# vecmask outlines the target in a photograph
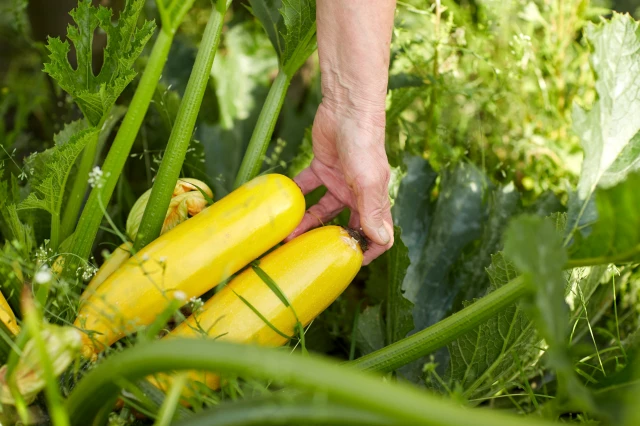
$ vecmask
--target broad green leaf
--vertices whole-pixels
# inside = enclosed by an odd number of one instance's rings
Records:
[[[464,164],[444,172],[435,201],[431,199],[437,176],[426,161],[419,157],[407,157],[405,161],[407,169],[406,174],[401,184],[393,211],[394,223],[402,229],[402,240],[408,249],[408,255],[411,263],[403,280],[403,296],[414,304],[413,312],[414,332],[430,326],[463,307],[463,302],[483,296],[492,286],[485,269],[491,264],[491,255],[501,250],[503,231],[510,217],[522,210],[520,196],[513,186],[494,188],[481,171],[472,166]],[[404,377],[413,381],[421,381],[422,365],[428,360],[424,359],[399,370]],[[436,353],[436,363],[444,370],[449,363],[447,351]]]
[[[282,0],[282,7],[280,11],[283,17],[284,23],[286,30],[283,35],[285,43],[281,61],[286,69],[288,67],[295,72],[316,48],[316,15],[316,4],[315,0]]]
[[[387,297],[385,306],[386,342],[387,345],[395,342],[405,337],[414,327],[412,312],[414,304],[404,297],[402,286],[410,262],[407,248],[404,244],[401,237],[402,229],[396,226],[394,229],[395,236],[394,241],[394,246],[386,253],[387,261]]]
[[[596,87],[598,98],[589,112],[576,105],[573,112],[573,128],[580,138],[584,149],[584,158],[581,175],[576,194],[572,197],[569,210],[569,236],[576,231],[587,233],[586,224],[590,223],[595,215],[592,197],[598,187],[608,188],[624,180],[627,175],[639,167],[638,156],[640,149],[640,104],[640,78],[640,36],[637,23],[628,15],[614,14],[612,19],[597,26],[590,23],[586,29],[586,37],[595,50],[591,56],[591,63],[597,76]]]
[[[383,347],[385,343],[385,339],[383,331],[384,327],[384,323],[381,311],[381,305],[377,305],[373,306],[369,306],[359,315],[356,326],[356,341],[361,354],[361,355],[365,355]]]
[[[569,265],[580,266],[586,266],[595,264],[620,263],[636,260],[640,257],[640,212],[638,208],[640,204],[640,173],[636,172],[628,175],[625,180],[612,187],[606,188],[598,188],[594,194],[595,207],[597,211],[597,218],[593,218],[581,226],[589,228],[583,232],[575,232],[573,243],[569,246],[570,260]]]
[[[64,90],[72,96],[90,124],[94,126],[102,122],[121,93],[137,74],[132,66],[153,33],[155,26],[154,22],[146,21],[139,29],[137,25],[139,15],[145,0],[128,0],[119,17],[116,25],[112,24],[112,10],[104,7],[93,7],[90,0],[80,0],[77,8],[70,13],[77,26],[69,26],[67,36],[74,45],[77,59],[77,68],[73,69],[68,59],[70,48],[69,41],[62,41],[57,37],[48,39],[49,61],[43,68]],[[94,31],[99,27],[107,33],[107,44],[103,53],[104,59],[102,68],[96,77],[92,69],[92,44]]]
[[[514,304],[472,331],[467,333],[449,345],[450,365],[447,374],[447,380],[463,389],[465,397],[469,399],[491,395],[519,375],[519,366],[529,364],[540,352],[536,345],[538,338],[531,322],[520,304]],[[486,270],[491,281],[490,292],[506,284],[518,275],[513,265],[499,253],[492,257],[492,263]]]
[[[422,247],[413,247],[409,241],[405,240],[410,252],[411,265],[407,273],[403,287],[406,296],[414,305],[413,317],[417,331],[438,321],[447,315],[461,283],[457,284],[449,281],[452,271],[466,247],[482,236],[483,225],[488,213],[488,205],[485,201],[488,182],[483,174],[473,166],[463,164],[451,171],[447,171],[443,174],[439,193],[428,232],[420,236],[407,232],[408,238],[425,239]],[[402,200],[399,195],[396,206],[403,202],[415,202],[416,200]],[[403,235],[406,232],[399,216],[396,223],[403,228]],[[414,191],[428,191],[428,188],[418,186]],[[410,187],[411,180],[402,183]],[[412,257],[412,248],[416,249]],[[413,214],[424,214],[422,211]],[[411,177],[410,171],[406,178]]]
[[[66,183],[74,163],[88,141],[94,138],[98,129],[94,128],[88,128],[74,135],[67,141],[51,149],[47,154],[48,155],[44,172],[40,177],[43,179],[37,181],[33,186],[35,192],[31,192],[28,197],[18,205],[18,209],[42,209],[47,211],[53,215],[59,216],[61,211]]]
[[[281,15],[279,11],[282,6],[282,0],[249,0],[251,7],[250,9],[253,14],[262,24],[274,49],[276,50],[278,57],[282,57],[282,51],[285,44],[284,39],[281,33],[283,26]]]
[[[22,222],[18,216],[16,206],[20,201],[19,185],[15,176],[11,175],[8,179],[0,179],[0,228],[5,241],[17,241],[22,256],[28,256],[36,245],[34,232],[31,226]],[[0,178],[4,171],[0,166]]]
[[[315,50],[317,46],[316,39],[316,18],[315,13],[316,5],[315,0],[250,0],[252,13],[261,21],[278,55],[281,67],[288,75],[292,76]]]
[[[551,220],[531,215],[522,215],[511,222],[505,234],[505,243],[504,252],[524,278],[531,291],[531,296],[527,301],[529,315],[533,321],[539,334],[545,341],[547,345],[546,355],[548,366],[555,371],[558,380],[557,405],[569,402],[585,410],[592,406],[591,397],[574,372],[568,348],[569,324],[569,310],[565,300],[565,289],[566,281],[563,270],[567,260],[567,254],[556,226]]]

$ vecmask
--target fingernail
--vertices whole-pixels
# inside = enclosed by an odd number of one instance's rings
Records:
[[[387,244],[389,242],[390,238],[389,234],[385,227],[383,226],[381,226],[378,230],[378,234],[380,237],[383,243],[383,244]]]

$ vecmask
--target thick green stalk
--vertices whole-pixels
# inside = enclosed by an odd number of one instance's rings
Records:
[[[175,185],[179,177],[207,85],[216,51],[219,43],[227,4],[226,0],[218,0],[210,15],[183,98],[181,102],[173,128],[147,205],[141,222],[133,249],[135,253],[160,235],[162,227]]]
[[[379,426],[398,424],[392,420],[366,412],[330,402],[306,401],[291,401],[287,403],[275,401],[257,401],[249,400],[222,404],[189,417],[175,424],[175,426],[244,426],[321,425]]]
[[[57,250],[60,242],[60,215],[56,213],[52,213],[51,218],[50,241],[49,246],[53,251]]]
[[[82,157],[76,174],[76,178],[74,182],[62,216],[61,235],[62,241],[71,234],[75,227],[82,203],[88,187],[88,180],[91,169],[95,161],[96,154],[100,132],[96,132],[95,137],[89,140],[83,151]]]
[[[458,404],[440,398],[403,383],[384,382],[379,377],[339,365],[317,356],[306,356],[277,349],[203,339],[169,339],[136,346],[109,358],[89,372],[77,385],[68,399],[66,407],[73,424],[82,425],[91,424],[91,420],[103,403],[119,392],[119,386],[115,383],[132,382],[160,372],[190,370],[201,370],[229,373],[266,380],[270,380],[323,394],[330,401],[392,419],[401,424],[453,426],[472,424],[476,426],[510,426],[517,422],[520,426],[554,424],[538,419],[512,416],[483,409],[462,409]]]
[[[473,329],[514,303],[527,292],[527,287],[523,277],[518,277],[458,312],[417,333],[353,361],[346,363],[352,366],[363,370],[383,372],[391,372],[402,366],[414,361],[450,343],[467,332]]]
[[[83,210],[77,226],[71,251],[77,258],[84,259],[88,258],[104,214],[99,204],[106,206],[112,195],[146,113],[167,59],[173,39],[173,32],[162,29],[155,42],[146,67],[136,91],[111,148],[102,167],[105,178],[103,187],[93,189]]]
[[[270,141],[291,80],[291,76],[281,69],[269,91],[268,95],[261,111],[255,128],[244,156],[233,187],[237,188],[259,174],[268,146]]]
[[[57,381],[45,342],[42,336],[41,330],[42,318],[32,300],[25,302],[25,322],[31,337],[35,343],[39,357],[39,365],[42,369],[42,375],[45,382],[45,393],[47,401],[47,405],[51,419],[53,426],[65,426],[69,425],[69,419],[68,414],[65,410],[59,390]]]

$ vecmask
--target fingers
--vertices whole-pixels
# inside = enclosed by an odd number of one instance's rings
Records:
[[[366,175],[362,175],[357,178],[355,184],[356,199],[361,227],[368,238],[373,242],[382,246],[386,246],[392,241],[393,231],[390,208],[390,203],[388,193],[389,171],[388,164],[386,168],[378,169],[369,169]]]
[[[345,205],[329,192],[327,192],[320,200],[318,203],[310,207],[305,213],[301,222],[296,228],[284,241],[288,241],[305,232],[313,228],[320,226],[336,217],[345,207]]]
[[[322,182],[309,166],[294,178],[295,183],[299,186],[303,194],[305,195],[319,187],[322,183]]]

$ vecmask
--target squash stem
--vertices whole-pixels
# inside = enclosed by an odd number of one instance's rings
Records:
[[[399,424],[448,426],[472,424],[476,426],[510,426],[516,423],[523,426],[544,425],[548,426],[552,423],[539,419],[520,417],[479,409],[461,410],[458,404],[424,392],[407,384],[381,381],[379,377],[339,365],[314,355],[304,356],[270,348],[202,339],[180,339],[176,338],[138,345],[107,359],[88,373],[76,386],[67,400],[66,407],[73,425],[92,424],[92,420],[104,402],[119,392],[119,387],[116,383],[133,382],[157,373],[169,371],[198,370],[230,373],[265,380],[273,379],[280,383],[315,392],[331,401],[339,401],[342,405],[392,419]]]
[[[83,151],[82,157],[78,169],[72,188],[71,193],[67,201],[62,218],[60,239],[65,240],[73,231],[77,222],[78,217],[88,186],[88,180],[90,172],[95,160],[100,132],[96,132],[95,137],[89,140]]]
[[[492,317],[514,303],[528,291],[525,280],[520,276],[456,313],[423,330],[383,348],[355,360],[345,363],[354,367],[367,371],[390,372],[423,357],[448,344]]]
[[[179,108],[159,170],[134,243],[133,252],[137,252],[160,235],[173,190],[180,174],[208,82],[213,62],[219,43],[225,14],[228,6],[226,0],[219,0],[211,12],[184,95]]]
[[[234,184],[234,189],[256,177],[259,173],[280,112],[285,99],[286,95],[292,76],[289,75],[281,68],[270,89],[260,114],[255,128],[244,156]]]
[[[103,217],[103,212],[100,205],[108,205],[136,137],[155,91],[170,50],[173,38],[172,32],[162,30],[157,37],[147,64],[136,91],[111,148],[102,167],[105,179],[103,187],[93,189],[79,219],[71,251],[70,259],[88,259]]]

